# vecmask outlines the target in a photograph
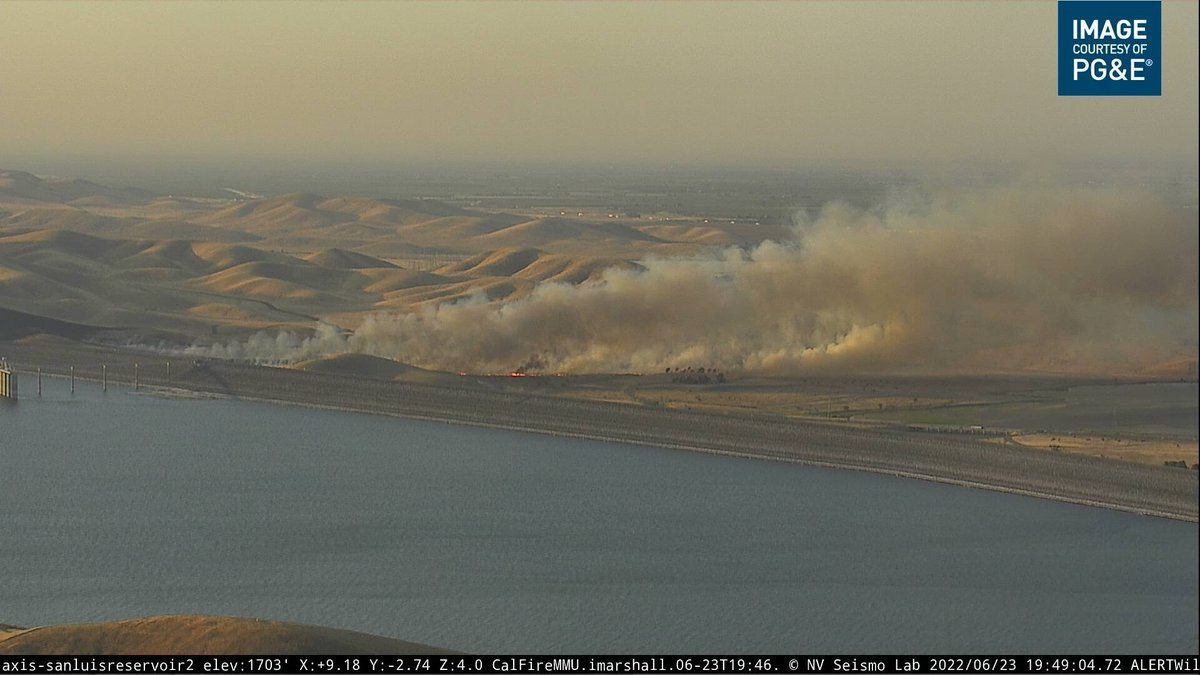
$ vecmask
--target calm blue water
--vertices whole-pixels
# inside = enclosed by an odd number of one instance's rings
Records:
[[[102,620],[166,613],[210,613],[266,617],[355,629],[466,650],[554,652],[1035,652],[1192,652],[1198,650],[1198,529],[1190,524],[896,478],[545,436],[227,400],[170,400],[81,385],[74,399],[57,379],[46,381],[46,395],[0,407],[0,622],[21,625]]]

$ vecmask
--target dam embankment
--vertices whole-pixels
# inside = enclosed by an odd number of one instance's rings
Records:
[[[139,386],[161,386],[227,396],[480,426],[484,426],[873,472],[1006,492],[1193,522],[1198,518],[1197,472],[1016,447],[956,435],[829,425],[769,415],[722,414],[566,398],[502,390],[465,376],[458,385],[398,382],[217,361],[200,361],[58,340],[27,340],[0,344],[0,349],[17,371],[41,368],[47,373],[67,374],[73,368],[76,377],[133,387],[135,366]]]

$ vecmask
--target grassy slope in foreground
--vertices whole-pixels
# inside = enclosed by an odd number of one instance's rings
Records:
[[[0,630],[0,654],[53,655],[131,655],[172,654],[204,655],[243,654],[447,654],[451,652],[436,647],[352,631],[275,621],[228,617],[200,616],[162,616],[93,624],[67,624],[23,630],[6,627]]]

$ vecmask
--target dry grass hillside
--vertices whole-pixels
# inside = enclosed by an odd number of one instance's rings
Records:
[[[329,654],[448,654],[452,652],[435,647],[358,632],[274,621],[227,617],[201,616],[162,616],[94,624],[70,624],[28,629],[0,625],[0,654],[9,655],[247,655],[260,654],[283,655]]]
[[[687,255],[706,247],[754,243],[744,232],[712,226],[541,216],[471,210],[428,199],[390,200],[297,193],[250,199],[216,199],[158,195],[132,188],[112,188],[81,180],[41,177],[21,171],[0,171],[0,308],[76,325],[126,333],[206,339],[265,329],[310,330],[318,317],[352,329],[373,311],[415,311],[428,304],[451,302],[478,294],[494,299],[524,298],[540,283],[598,284],[607,268],[633,268],[646,255]]]

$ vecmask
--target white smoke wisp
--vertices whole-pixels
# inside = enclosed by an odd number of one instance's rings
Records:
[[[311,336],[301,336],[288,331],[273,334],[263,331],[257,332],[245,341],[233,340],[208,346],[194,345],[183,350],[185,355],[269,363],[296,361],[349,351],[347,336],[342,329],[331,323],[319,322]]]
[[[1176,211],[1148,194],[1107,190],[1025,188],[954,194],[916,206],[863,211],[835,204],[798,229],[793,240],[718,252],[704,259],[647,259],[640,269],[609,269],[598,284],[544,284],[519,301],[490,302],[481,296],[408,313],[369,316],[351,336],[327,326],[311,338],[259,335],[245,343],[220,347],[228,355],[272,354],[291,359],[344,352],[369,353],[432,369],[494,374],[526,366],[533,371],[573,373],[661,372],[668,367],[702,366],[761,374],[1011,372],[1126,373],[1174,358],[1195,358],[1197,351],[1197,226],[1195,212]]]

